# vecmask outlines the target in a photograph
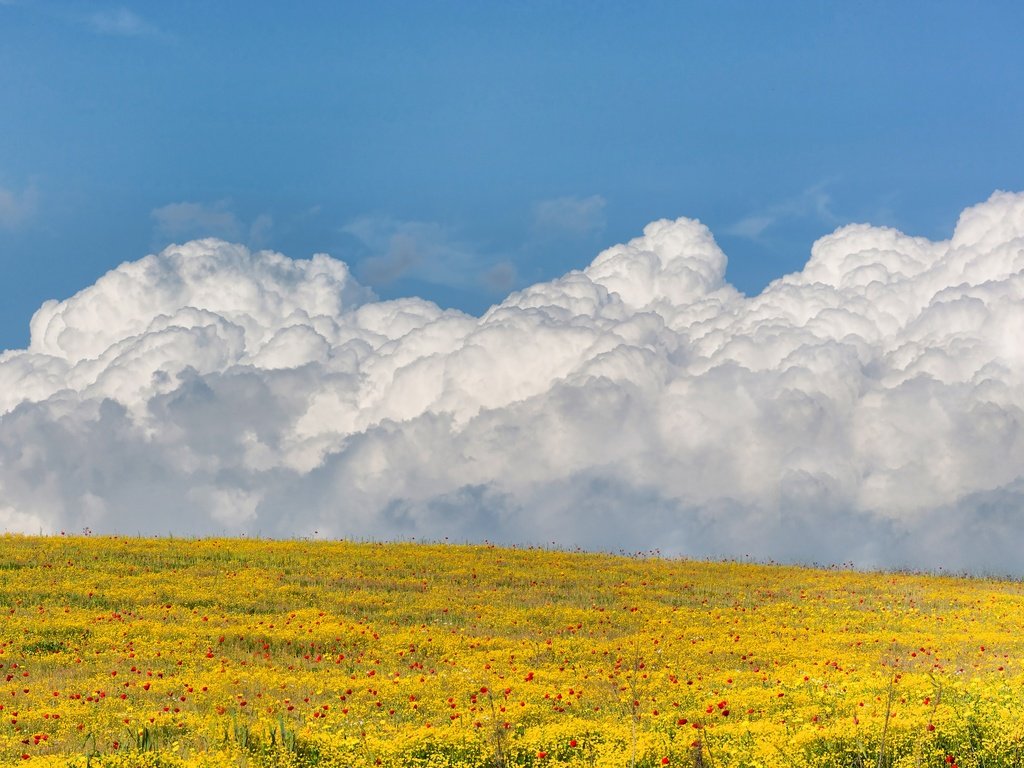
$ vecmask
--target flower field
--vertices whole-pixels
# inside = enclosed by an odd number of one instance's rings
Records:
[[[2,537],[0,555],[0,763],[47,766],[495,766],[1024,766],[1024,596],[1018,582],[473,546],[286,541]]]

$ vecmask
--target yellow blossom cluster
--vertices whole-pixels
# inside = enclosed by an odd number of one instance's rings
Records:
[[[358,767],[661,766],[1018,766],[1024,764],[1024,587],[1016,582],[937,575],[889,573],[447,544],[7,536],[0,539],[0,763],[48,766]]]

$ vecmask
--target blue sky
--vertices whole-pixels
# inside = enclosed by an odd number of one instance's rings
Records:
[[[748,294],[805,263],[812,241],[843,223],[864,220],[935,238],[948,236],[960,210],[999,189],[1020,190],[1024,176],[1024,54],[1019,43],[1024,7],[1018,3],[288,3],[67,3],[0,0],[0,349],[25,346],[30,315],[46,298],[67,298],[109,269],[171,243],[210,234],[299,257],[325,251],[350,263],[358,277],[384,297],[418,295],[477,314],[508,291],[585,265],[602,247],[634,237],[651,219],[692,215],[708,224],[730,259],[728,279]]]

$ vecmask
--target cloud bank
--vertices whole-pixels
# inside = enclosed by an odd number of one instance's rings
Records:
[[[29,348],[0,354],[0,526],[9,530],[249,535],[449,538],[727,556],[1023,573],[1024,510],[1024,195],[999,193],[962,214],[951,240],[936,242],[866,225],[845,226],[816,242],[805,269],[775,281],[758,296],[744,297],[725,280],[726,259],[707,228],[693,219],[655,221],[635,240],[605,250],[585,269],[515,292],[478,319],[416,298],[379,302],[340,262],[322,254],[304,261],[211,239],[189,242],[120,266],[66,301],[48,301],[33,315]]]

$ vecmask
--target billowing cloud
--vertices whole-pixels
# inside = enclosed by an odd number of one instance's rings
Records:
[[[962,214],[951,240],[936,242],[866,225],[845,226],[816,242],[806,267],[747,299],[726,282],[726,258],[705,226],[690,219],[652,222],[637,239],[605,250],[586,268],[512,294],[478,318],[415,299],[377,301],[340,262],[322,255],[301,261],[216,240],[196,240],[118,267],[72,298],[45,303],[31,320],[31,345],[0,357],[0,526],[21,530],[94,530],[130,533],[257,533],[280,536],[439,537],[727,556],[1024,573],[1019,556],[1024,532],[1024,195],[998,193]]]

